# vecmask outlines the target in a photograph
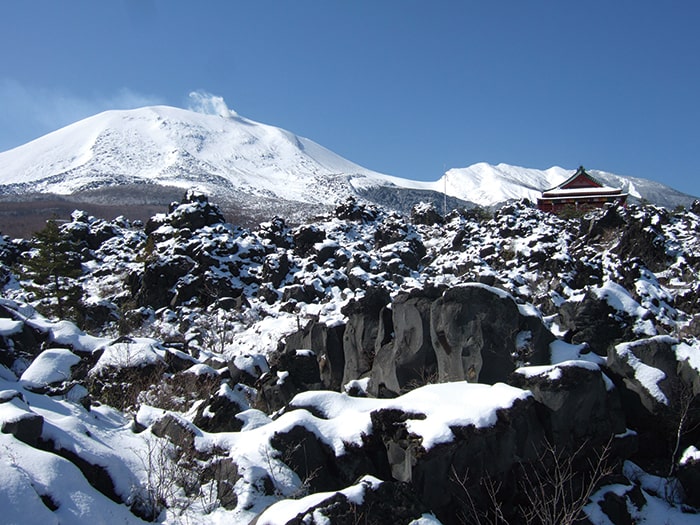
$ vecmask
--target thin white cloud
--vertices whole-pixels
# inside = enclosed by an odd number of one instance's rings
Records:
[[[235,111],[228,107],[223,97],[212,94],[202,90],[198,90],[189,93],[189,109],[201,113],[221,116],[224,117],[234,117],[238,116]]]
[[[26,86],[12,79],[0,79],[0,151],[14,147],[74,122],[105,110],[114,109],[129,109],[162,103],[157,97],[138,93],[126,88],[120,89],[114,93],[87,97],[59,90],[42,87]]]

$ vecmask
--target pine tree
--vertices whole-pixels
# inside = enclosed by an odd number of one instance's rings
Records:
[[[80,307],[83,293],[82,288],[76,279],[82,275],[82,270],[79,258],[75,251],[74,243],[63,234],[55,220],[48,220],[45,228],[35,233],[32,239],[32,249],[23,258],[23,277],[31,283],[25,287],[33,292],[39,301],[37,306],[39,310],[48,315],[54,315],[60,319],[70,318],[76,321],[81,320],[81,311]]]

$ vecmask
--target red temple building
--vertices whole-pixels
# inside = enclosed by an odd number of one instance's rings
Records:
[[[542,196],[538,200],[537,205],[540,210],[556,213],[571,209],[585,211],[590,209],[602,207],[607,203],[614,203],[624,206],[628,195],[619,188],[605,186],[586,172],[583,167],[579,167],[574,175],[556,187],[543,191]]]

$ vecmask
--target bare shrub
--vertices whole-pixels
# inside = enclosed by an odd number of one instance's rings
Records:
[[[185,411],[190,409],[195,402],[208,398],[219,387],[221,379],[218,375],[185,373],[165,375],[162,380],[149,385],[137,397],[138,403],[173,411]]]
[[[139,394],[159,381],[162,375],[163,371],[161,366],[149,365],[141,367],[124,368],[117,366],[111,366],[101,370],[99,374],[88,375],[87,388],[92,398],[98,401],[123,411],[132,410],[136,405]]]
[[[610,460],[611,441],[598,450],[593,449],[585,443],[572,452],[558,449],[547,441],[537,463],[520,464],[513,470],[517,480],[515,487],[506,487],[501,480],[487,476],[470,485],[467,473],[460,477],[453,466],[450,477],[459,488],[458,498],[462,509],[459,519],[463,523],[473,524],[504,525],[511,523],[534,525],[572,525],[584,519],[584,508],[603,480],[613,472],[614,466]],[[518,498],[512,499],[514,489]],[[504,504],[506,499],[510,500],[508,505]]]

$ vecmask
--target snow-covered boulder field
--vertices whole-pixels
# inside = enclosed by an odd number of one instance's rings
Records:
[[[700,205],[672,212],[651,206],[602,209],[569,220],[540,212],[525,200],[495,210],[460,210],[443,217],[430,205],[419,205],[409,217],[351,199],[309,223],[289,225],[278,216],[252,230],[231,225],[207,198],[192,192],[144,225],[120,217],[109,222],[78,211],[59,229],[80,271],[45,278],[25,270],[25,262],[45,249],[39,241],[0,237],[0,497],[3,523],[373,524],[564,523],[587,519],[592,524],[698,523],[700,466]],[[78,289],[79,302],[69,303],[64,291]]]

